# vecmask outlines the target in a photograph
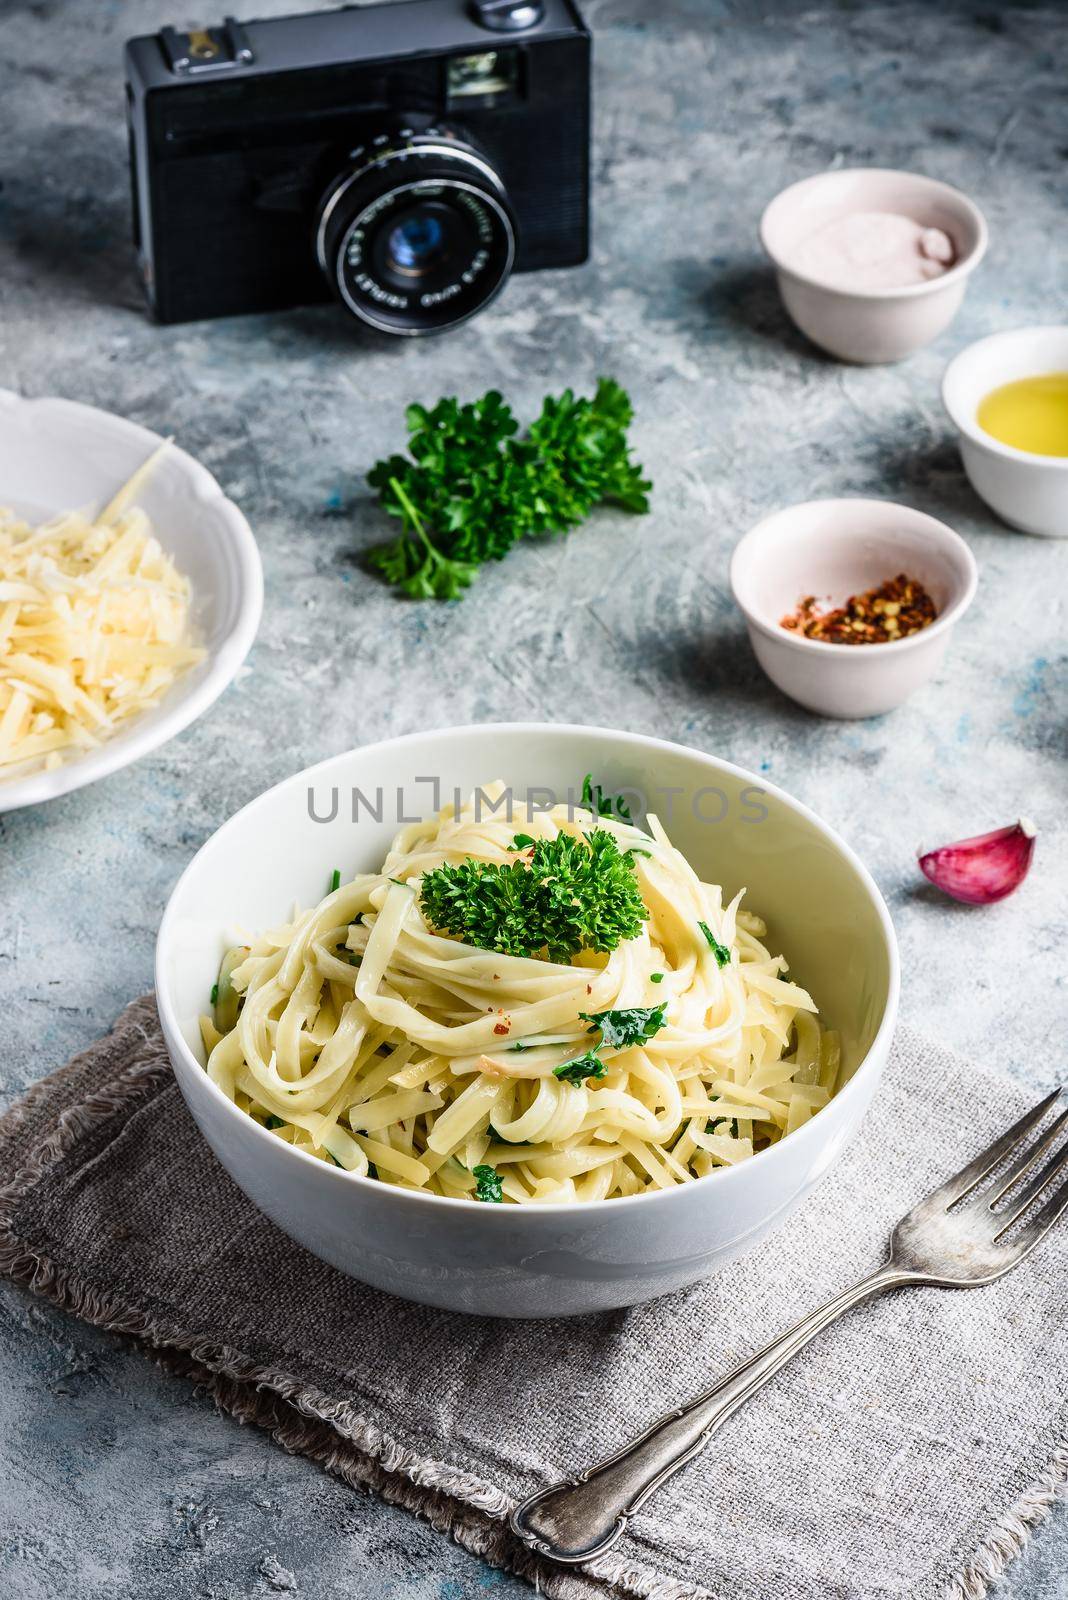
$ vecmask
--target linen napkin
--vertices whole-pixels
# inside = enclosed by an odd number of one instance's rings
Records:
[[[204,1385],[220,1407],[348,1480],[409,1508],[491,1562],[523,1574],[554,1600],[859,1600],[981,1597],[1068,1481],[1068,1222],[1000,1284],[970,1291],[900,1290],[852,1313],[803,1352],[634,1518],[622,1543],[586,1570],[565,1570],[530,1555],[507,1533],[506,1516],[517,1499],[613,1450],[884,1257],[889,1227],[899,1214],[1018,1115],[1034,1097],[902,1029],[874,1107],[853,1150],[779,1234],[712,1280],[633,1311],[530,1324],[460,1316],[405,1303],[345,1278],[284,1237],[232,1184],[196,1131],[170,1073],[151,995],[130,1005],[113,1032],[34,1089],[0,1121],[0,1270],[93,1323],[142,1340],[158,1360]]]

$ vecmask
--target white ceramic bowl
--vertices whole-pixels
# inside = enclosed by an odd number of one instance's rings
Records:
[[[346,753],[290,778],[240,811],[203,846],[177,884],[166,909],[157,944],[156,983],[160,1016],[179,1086],[204,1135],[229,1174],[272,1220],[315,1253],[351,1275],[411,1300],[479,1314],[526,1317],[580,1313],[641,1302],[713,1273],[781,1225],[805,1193],[820,1181],[855,1136],[878,1081],[891,1043],[899,989],[897,945],[884,901],[858,858],[824,823],[789,796],[725,761],[654,739],[586,727],[492,724],[410,736]],[[772,944],[789,952],[793,970],[818,998],[826,1021],[841,1030],[847,1083],[811,1122],[749,1162],[673,1191],[579,1205],[487,1206],[399,1189],[325,1165],[278,1140],[235,1107],[206,1076],[197,1030],[231,928],[260,929],[321,898],[332,871],[377,870],[395,830],[398,792],[409,817],[433,811],[428,777],[438,777],[445,798],[501,775],[520,793],[546,785],[563,800],[591,769],[611,790],[643,789],[689,860],[730,894],[746,885],[749,904],[768,919]],[[372,799],[383,793],[382,820],[350,820],[353,786]],[[655,791],[677,788],[672,806]]]
[[[0,783],[0,812],[52,799],[119,770],[175,736],[202,714],[231,682],[255,638],[262,609],[263,581],[258,550],[247,521],[205,468],[173,445],[161,458],[136,499],[149,516],[160,542],[193,585],[193,622],[198,642],[206,648],[206,658],[178,680],[159,706],[137,718],[95,750],[50,771]],[[34,523],[67,509],[100,510],[162,441],[159,436],[131,422],[85,405],[58,399],[26,399],[0,389],[0,502]]]
[[[1068,537],[1068,458],[1026,452],[1000,442],[980,428],[977,418],[978,405],[990,391],[1006,383],[1044,373],[1068,371],[1068,326],[1062,324],[1015,329],[989,336],[967,347],[950,362],[942,381],[943,404],[959,435],[961,454],[967,476],[978,494],[1006,523],[1028,533],[1051,537]]]
[[[845,498],[812,501],[787,507],[762,520],[742,538],[731,557],[730,580],[735,599],[744,615],[755,655],[769,678],[786,694],[813,712],[836,718],[863,718],[893,710],[934,674],[942,662],[953,628],[973,599],[977,584],[977,566],[967,543],[947,525],[919,511],[879,499]],[[895,643],[850,646],[814,640],[780,626],[782,617],[793,612],[802,598],[813,594],[825,609],[882,583],[901,572],[920,581],[933,599],[939,615],[928,627]]]
[[[843,169],[816,174],[785,189],[767,206],[760,223],[760,239],[776,270],[780,294],[793,321],[815,344],[842,360],[866,364],[898,361],[930,342],[947,327],[961,305],[968,278],[985,254],[988,230],[981,212],[964,194],[947,184],[916,174],[885,169]],[[937,278],[892,289],[847,291],[826,285],[797,267],[798,246],[821,226],[856,211],[886,211],[905,215],[926,227],[939,228],[953,239],[957,260],[951,269]]]

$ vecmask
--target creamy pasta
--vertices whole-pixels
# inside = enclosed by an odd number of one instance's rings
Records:
[[[786,977],[787,962],[766,949],[764,923],[697,875],[652,816],[647,833],[628,821],[563,806],[533,816],[522,835],[502,816],[479,816],[473,801],[399,831],[380,871],[337,884],[317,906],[225,955],[211,1018],[201,1019],[209,1075],[238,1106],[284,1141],[350,1172],[445,1196],[524,1204],[601,1200],[689,1183],[744,1160],[797,1129],[825,1104],[837,1086],[838,1037],[820,1028],[813,999]],[[640,931],[610,950],[581,949],[565,961],[480,948],[434,929],[420,897],[425,875],[464,862],[523,867],[535,842],[569,835],[585,847],[595,829],[610,832],[635,877],[643,908]]]

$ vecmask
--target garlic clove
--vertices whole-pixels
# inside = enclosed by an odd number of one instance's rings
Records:
[[[1037,830],[1029,820],[1022,818],[1016,823],[918,855],[919,868],[930,881],[954,899],[970,904],[983,905],[998,901],[1013,892],[1023,880],[1030,868]]]

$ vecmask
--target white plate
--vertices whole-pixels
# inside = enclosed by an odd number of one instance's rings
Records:
[[[206,658],[179,679],[157,708],[138,717],[95,750],[50,771],[0,783],[0,813],[52,799],[117,771],[173,738],[211,706],[235,676],[256,635],[262,609],[263,581],[258,548],[246,519],[204,467],[174,445],[160,459],[137,498],[151,520],[161,544],[193,586],[193,630]],[[162,441],[158,435],[131,422],[83,404],[53,398],[30,400],[0,389],[0,503],[34,523],[64,510],[99,511]]]

